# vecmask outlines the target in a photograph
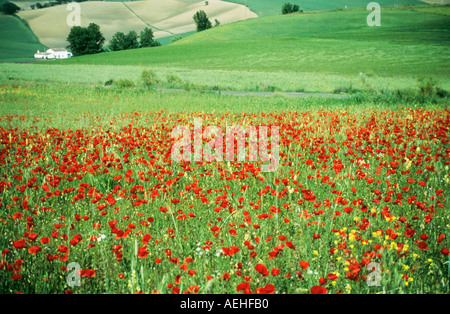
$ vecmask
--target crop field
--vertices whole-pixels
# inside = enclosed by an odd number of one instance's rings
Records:
[[[85,27],[94,22],[99,25],[108,42],[117,31],[127,33],[133,30],[138,33],[148,26],[154,30],[155,37],[157,38],[190,32],[196,29],[192,16],[199,10],[207,11],[213,22],[216,18],[224,24],[248,18],[256,17],[256,15],[244,6],[232,3],[220,1],[213,1],[206,7],[204,1],[188,0],[148,0],[144,1],[119,2],[103,1],[89,1],[80,3],[81,15],[81,25]],[[66,39],[70,31],[70,27],[67,23],[67,5],[59,5],[43,9],[22,11],[18,13],[20,17],[27,21],[33,31],[42,43],[50,47],[64,47],[68,45]]]

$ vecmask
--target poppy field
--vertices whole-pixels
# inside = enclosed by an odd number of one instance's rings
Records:
[[[199,94],[195,97],[131,91],[127,92],[75,87],[79,94],[63,88],[1,85],[0,138],[0,293],[69,293],[256,294],[449,293],[450,266],[449,239],[450,110],[444,105],[402,106],[355,104],[350,100],[270,99]],[[172,130],[180,125],[192,128],[196,118],[203,119],[203,129],[212,124],[224,129],[228,126],[280,127],[279,167],[273,172],[261,172],[262,161],[172,161],[171,149],[176,139],[171,137]],[[272,110],[256,110],[257,103],[272,102]],[[234,103],[229,108],[209,106],[207,102]],[[164,103],[176,102],[180,106],[170,111]]]

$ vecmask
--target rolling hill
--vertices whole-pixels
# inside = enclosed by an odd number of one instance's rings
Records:
[[[206,6],[205,1],[191,0],[148,0],[144,1],[119,2],[101,1],[92,1],[80,3],[81,9],[81,25],[86,27],[90,23],[95,23],[99,25],[107,41],[118,31],[125,32],[132,30],[139,32],[148,26],[154,29],[155,37],[160,38],[188,32],[195,30],[195,26],[192,16],[200,9],[205,11],[211,20],[217,19],[223,24],[257,16],[244,6],[228,2],[213,0]],[[43,9],[22,11],[18,15],[27,21],[33,31],[42,43],[50,47],[65,47],[69,44],[65,41],[71,28],[67,25],[67,4]]]
[[[391,75],[424,75],[448,77],[450,73],[448,65],[450,41],[448,35],[450,28],[450,20],[448,16],[410,10],[401,10],[392,9],[382,11],[382,27],[368,27],[366,23],[367,10],[349,10],[297,15],[264,17],[226,25],[190,36],[171,45],[156,48],[142,49],[81,57],[59,62],[65,64],[128,65],[138,65],[194,69],[234,71],[299,72],[353,75],[363,73],[382,76]]]
[[[2,31],[0,34],[0,62],[14,62],[29,61],[37,50],[44,50],[46,47],[42,45],[30,29],[25,23],[25,22],[16,17],[2,14],[0,12],[0,28]]]

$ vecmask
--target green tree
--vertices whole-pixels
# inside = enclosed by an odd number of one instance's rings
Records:
[[[74,26],[71,30],[67,38],[69,45],[68,47],[72,52],[74,56],[78,56],[97,53],[101,52],[105,39],[101,33],[100,28],[97,24],[91,23],[88,27]]]
[[[16,13],[20,10],[20,6],[19,8],[16,4],[10,2],[6,2],[2,4],[1,4],[0,8],[0,12],[1,12],[8,15],[12,15]]]
[[[298,5],[289,3],[284,3],[282,7],[282,14],[286,14],[295,13],[300,11],[300,7]]]
[[[212,24],[208,18],[207,14],[202,10],[200,10],[195,14],[193,18],[195,23],[197,27],[197,31],[199,32],[204,30],[212,28]]]
[[[156,86],[160,83],[158,78],[154,71],[148,69],[144,69],[141,75],[141,77],[145,86],[149,89],[153,90]]]
[[[111,50],[116,51],[134,49],[139,47],[138,36],[136,32],[134,31],[130,31],[126,36],[123,32],[118,32],[114,35],[109,43],[109,46]]]
[[[140,34],[140,46],[143,47],[151,47],[160,46],[161,44],[157,41],[153,39],[155,37],[151,28],[145,28]]]

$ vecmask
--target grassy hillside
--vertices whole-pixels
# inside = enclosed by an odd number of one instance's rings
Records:
[[[363,10],[352,10],[316,14],[268,17],[230,24],[191,36],[170,46],[80,57],[61,62],[68,64],[85,64],[138,65],[213,70],[236,70],[278,72],[309,72],[326,74],[355,75],[362,73],[383,76],[415,76],[424,75],[448,77],[450,73],[448,66],[450,41],[448,35],[450,27],[450,17],[407,10],[383,10],[382,27],[368,27],[366,23],[367,12]]]
[[[41,44],[27,25],[17,17],[5,15],[0,13],[0,29],[2,30],[0,33],[0,62],[9,62],[28,61],[32,60],[34,52],[38,50],[44,50],[46,47]]]
[[[359,0],[332,0],[334,1],[326,0],[283,0],[228,0],[231,2],[247,5],[250,9],[259,15],[268,16],[281,14],[281,8],[284,3],[289,2],[297,4],[305,11],[331,10],[336,9],[345,8],[346,5],[349,8],[361,8],[366,6],[370,1],[366,2]],[[382,6],[408,5],[423,4],[425,3],[419,0],[378,0],[377,2]]]

